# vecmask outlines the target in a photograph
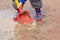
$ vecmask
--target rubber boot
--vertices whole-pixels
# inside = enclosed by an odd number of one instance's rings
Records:
[[[41,11],[40,8],[35,8],[36,14],[35,18],[37,22],[38,21],[41,21],[42,19]]]

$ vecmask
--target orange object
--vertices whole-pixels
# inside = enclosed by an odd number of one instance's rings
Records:
[[[22,24],[28,23],[32,23],[34,21],[30,15],[27,11],[23,11],[23,9],[21,5],[18,9],[19,11],[18,15],[17,13],[17,18],[18,22],[20,22]]]
[[[27,11],[22,12],[24,13],[19,13],[17,14],[17,18],[18,22],[20,22],[22,24],[28,23],[32,23],[34,21],[30,15]]]

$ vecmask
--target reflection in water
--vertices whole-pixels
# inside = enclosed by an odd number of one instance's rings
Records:
[[[37,25],[35,26],[31,26],[26,24],[22,25],[18,23],[19,24],[16,24],[14,31],[15,39],[18,40],[40,40],[41,38],[40,34],[41,30],[41,26],[39,26],[44,24],[44,22],[42,20],[41,22],[37,22]]]

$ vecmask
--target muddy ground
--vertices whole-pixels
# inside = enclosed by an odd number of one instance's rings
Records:
[[[11,0],[0,0],[0,40],[60,40],[60,7],[59,3],[60,5],[60,0],[42,0],[43,5],[41,11],[42,9],[43,20],[39,22],[38,21],[36,26],[26,25],[22,25],[16,22],[15,22],[12,20],[15,15],[16,15],[17,11],[12,7],[12,3]],[[29,0],[28,0],[24,6],[24,10],[28,10],[32,17],[34,18],[35,14],[35,12],[33,8],[31,6]]]

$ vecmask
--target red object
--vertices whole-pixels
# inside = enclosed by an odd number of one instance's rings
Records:
[[[42,21],[42,18],[38,19],[35,21]]]
[[[30,15],[27,11],[22,12],[24,13],[19,13],[17,14],[17,18],[18,22],[20,22],[22,24],[28,23],[32,23],[33,21],[32,17]]]
[[[17,18],[13,18],[14,21],[17,21]]]
[[[18,8],[18,12],[23,13],[23,7],[22,6]]]
[[[19,12],[16,17],[19,23],[20,22],[22,24],[28,23],[32,23],[33,21],[32,17],[30,15],[27,11],[23,11],[21,6],[20,8],[19,6],[18,10]]]

